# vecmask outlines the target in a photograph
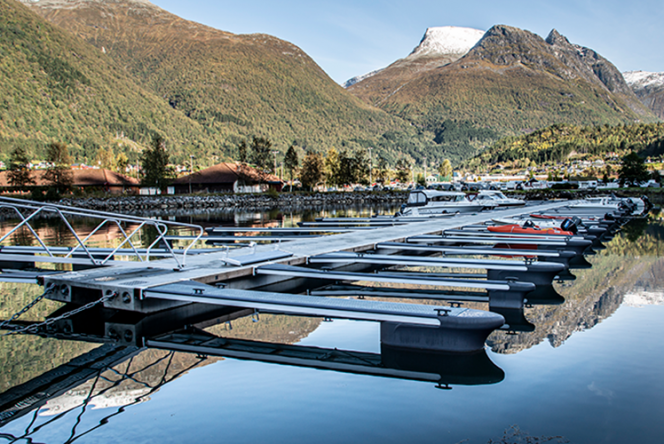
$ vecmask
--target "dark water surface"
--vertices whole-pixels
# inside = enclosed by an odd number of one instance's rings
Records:
[[[351,442],[419,443],[556,442],[589,443],[664,443],[664,257],[664,224],[657,219],[645,224],[634,224],[607,244],[607,248],[588,258],[593,268],[573,271],[577,281],[556,284],[557,291],[567,299],[562,305],[526,307],[525,318],[535,326],[535,331],[512,334],[497,331],[487,340],[486,360],[473,363],[425,358],[421,368],[429,371],[430,381],[393,378],[229,358],[207,357],[150,349],[142,352],[112,369],[101,369],[101,373],[36,410],[7,423],[0,430],[0,442],[161,443],[219,442],[240,443],[328,443]],[[248,318],[207,328],[217,336],[381,354],[378,323],[264,315],[257,323]],[[0,338],[1,393],[98,346],[86,343],[24,336]],[[38,286],[1,284],[2,319],[12,314],[11,298],[20,293],[28,301],[39,292]],[[234,217],[228,224],[249,224],[288,219],[282,215]],[[212,217],[206,221],[213,225],[219,222]],[[46,306],[37,318],[50,312]]]

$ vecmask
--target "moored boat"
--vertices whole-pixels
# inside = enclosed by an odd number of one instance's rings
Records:
[[[463,192],[457,192],[430,190],[413,190],[409,195],[407,203],[402,208],[401,215],[406,216],[417,216],[439,214],[469,213],[481,211],[487,208],[495,208],[497,204],[491,203],[471,202]]]

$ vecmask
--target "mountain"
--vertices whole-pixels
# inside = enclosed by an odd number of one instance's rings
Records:
[[[463,56],[434,53],[415,63],[409,61],[410,56],[350,86],[348,90],[366,102],[412,122],[415,126],[433,132],[438,140],[445,138],[445,130],[440,123],[451,119],[470,128],[490,128],[500,136],[519,134],[559,123],[587,125],[628,123],[636,121],[652,122],[657,119],[637,98],[626,84],[620,72],[608,61],[591,49],[572,44],[554,29],[545,40],[531,32],[503,25],[497,25],[488,30],[474,46]],[[420,47],[428,40],[426,35]]]
[[[401,86],[415,79],[424,73],[446,65],[457,60],[466,54],[484,35],[484,31],[468,28],[449,26],[428,28],[419,45],[406,58],[398,60],[384,69],[380,69],[364,75],[353,78],[344,83],[344,88],[349,88],[360,82],[370,78],[371,89],[379,91],[377,97],[373,97],[376,104],[393,94]],[[358,86],[350,90],[362,98],[362,88]]]
[[[5,161],[16,146],[23,145],[36,159],[43,155],[46,144],[55,141],[66,142],[75,160],[92,162],[99,148],[112,146],[118,151],[124,151],[132,162],[136,162],[142,146],[146,146],[154,133],[159,132],[169,141],[169,147],[182,146],[190,142],[213,146],[222,143],[221,138],[207,132],[203,126],[189,119],[152,92],[136,83],[133,78],[100,51],[69,33],[52,25],[15,0],[0,0],[0,157]]]
[[[209,161],[215,153],[224,157],[234,155],[239,140],[256,135],[268,137],[279,150],[285,151],[292,142],[303,148],[325,150],[331,146],[356,148],[373,146],[393,157],[398,153],[397,143],[384,138],[383,134],[402,134],[410,139],[417,139],[417,132],[406,122],[359,100],[332,81],[309,56],[293,44],[265,34],[237,35],[182,19],[144,0],[42,0],[38,2],[22,0],[30,8],[50,21],[91,44],[145,88],[160,97],[164,103],[188,118],[192,125],[199,125],[215,140],[215,144],[207,145],[192,141],[191,150]]]
[[[664,119],[664,73],[656,73],[639,71],[623,72],[624,79],[639,99],[661,119]]]

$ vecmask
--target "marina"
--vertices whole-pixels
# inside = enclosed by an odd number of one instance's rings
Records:
[[[43,322],[14,321],[2,324],[10,333],[103,344],[103,361],[100,347],[55,371],[58,383],[47,373],[0,395],[1,427],[6,428],[88,380],[97,368],[112,368],[130,360],[144,349],[230,359],[416,382],[434,382],[438,388],[501,384],[506,374],[488,356],[485,345],[498,330],[514,336],[538,330],[523,314],[534,306],[565,306],[556,283],[576,278],[568,270],[588,268],[579,265],[600,241],[609,242],[626,219],[608,222],[602,232],[595,235],[510,235],[486,232],[483,228],[491,224],[491,212],[353,230],[344,218],[321,218],[337,226],[318,230],[299,226],[276,228],[247,227],[195,229],[202,237],[161,232],[151,245],[125,244],[122,248],[89,246],[67,247],[9,245],[0,250],[0,261],[24,265],[4,268],[1,277],[6,283],[38,283],[44,287],[46,298],[66,304]],[[377,325],[379,349],[361,351],[352,346],[346,352],[337,347],[281,344],[252,339],[238,339],[208,332],[210,326],[230,325],[248,319],[257,324],[281,315]],[[510,217],[560,208],[567,202],[559,202],[500,211]],[[196,244],[213,244],[228,234],[239,234],[237,241],[220,247],[204,247]],[[29,267],[50,262],[57,267],[81,267],[71,271],[46,270],[39,272]]]

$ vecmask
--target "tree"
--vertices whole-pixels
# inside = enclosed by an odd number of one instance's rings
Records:
[[[409,163],[404,159],[399,159],[396,164],[396,176],[397,180],[401,183],[407,183],[411,173],[411,168]]]
[[[272,143],[267,138],[261,137],[253,137],[251,148],[251,162],[256,165],[258,169],[268,173],[272,169],[271,152]]]
[[[58,193],[69,190],[73,182],[73,174],[71,170],[71,159],[66,144],[59,142],[53,142],[47,146],[47,160],[50,164],[43,177],[46,182],[51,184]]]
[[[103,148],[99,148],[96,155],[95,162],[99,166],[104,169],[114,170],[116,166],[116,160],[111,147],[107,151]]]
[[[303,160],[300,175],[300,179],[304,187],[311,189],[322,180],[324,173],[324,162],[321,154],[318,153],[308,152]]]
[[[246,141],[242,140],[238,146],[238,158],[239,162],[244,163],[246,163],[248,159],[248,155],[247,153],[248,149]]]
[[[626,183],[632,184],[649,180],[649,174],[643,159],[634,152],[631,153],[623,157],[621,167],[619,173],[619,179],[622,186]]]
[[[154,135],[151,145],[148,149],[144,150],[141,156],[141,183],[143,186],[154,187],[164,190],[167,185],[173,174],[171,169],[168,166],[169,160],[169,156],[165,148],[165,140],[159,135]]]
[[[299,166],[299,159],[295,148],[291,145],[288,149],[285,155],[284,160],[284,167],[289,174],[290,184],[290,188],[292,192],[293,171],[297,170]]]
[[[116,171],[122,174],[125,174],[128,166],[129,164],[129,160],[125,153],[122,152],[117,155],[115,164],[116,168]]]
[[[417,184],[421,186],[426,187],[426,181],[424,176],[422,173],[418,173],[416,179]]]
[[[453,171],[451,163],[448,159],[444,159],[440,166],[439,167],[438,171],[441,177],[445,179],[446,180],[450,180],[448,179],[452,177]]]
[[[339,184],[338,180],[339,166],[339,157],[338,153],[335,148],[330,148],[327,153],[325,157],[324,164],[324,171],[327,182],[333,185]]]
[[[368,180],[369,168],[370,167],[368,159],[364,150],[359,150],[354,153],[352,160],[352,183],[359,183],[368,184]]]
[[[8,182],[13,186],[22,190],[27,186],[35,183],[34,179],[31,176],[31,171],[29,167],[30,161],[27,152],[24,147],[18,146],[12,153],[9,161],[8,178]]]
[[[335,180],[338,185],[344,185],[349,184],[355,182],[355,159],[351,157],[347,150],[344,149],[339,152],[338,159],[338,168],[336,180]]]
[[[387,178],[388,174],[387,162],[385,158],[381,156],[380,156],[378,160],[378,163],[376,171],[376,180],[382,184],[384,184],[388,177]]]

